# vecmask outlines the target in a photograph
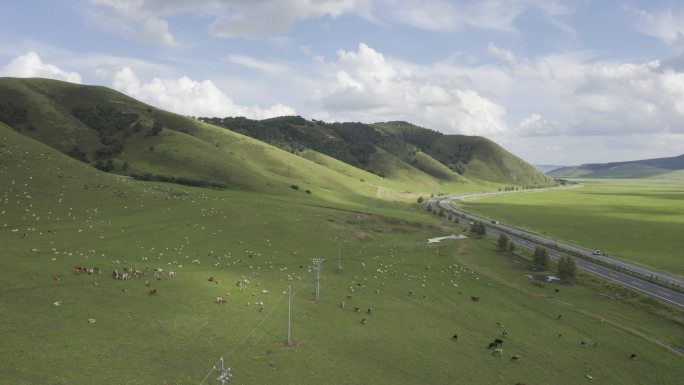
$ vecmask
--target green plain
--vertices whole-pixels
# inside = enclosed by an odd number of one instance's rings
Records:
[[[588,248],[606,251],[612,255],[668,272],[684,276],[684,258],[681,252],[684,230],[684,183],[680,180],[649,179],[645,180],[582,180],[583,186],[578,188],[501,195],[462,201],[458,205],[464,209],[554,238]]]

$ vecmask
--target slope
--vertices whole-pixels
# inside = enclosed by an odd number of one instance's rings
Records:
[[[44,79],[22,79],[2,78],[0,82],[0,118],[17,131],[105,171],[131,176],[139,179],[167,181],[191,185],[241,189],[290,196],[297,199],[318,199],[353,202],[365,200],[364,196],[376,196],[381,180],[374,185],[359,180],[373,178],[370,173],[346,165],[347,170],[333,169],[243,135],[148,106],[115,91],[102,87],[85,86]],[[426,193],[436,182],[425,185],[414,183],[393,187]],[[451,185],[451,191],[457,190],[459,185]],[[307,189],[313,194],[304,194]]]
[[[547,185],[551,182],[542,174],[526,163],[485,138],[456,135],[447,135],[404,122],[390,122],[370,124],[354,123],[327,123],[315,120],[310,121],[298,116],[291,116],[258,121],[241,118],[199,118],[203,121],[247,135],[295,153],[304,149],[312,149],[354,166],[378,174],[383,173],[389,180],[399,175],[386,173],[382,169],[394,167],[380,165],[377,160],[387,158],[385,154],[378,154],[380,149],[410,166],[403,171],[414,169],[433,178],[435,183],[452,182],[464,182],[468,179],[492,183],[522,185]]]

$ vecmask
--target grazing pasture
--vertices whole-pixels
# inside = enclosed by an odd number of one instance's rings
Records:
[[[528,260],[499,251],[489,238],[452,239],[428,245],[426,239],[465,231],[418,210],[406,210],[404,206],[351,207],[249,192],[212,190],[132,180],[98,172],[41,146],[17,140],[0,142],[0,245],[0,384],[200,384],[222,354],[237,383],[296,384],[323,383],[417,384],[547,383],[584,384],[589,374],[597,384],[673,384],[680,380],[683,357],[666,347],[672,343],[684,347],[683,313],[583,276],[573,286],[551,283],[542,288],[530,285]],[[313,301],[315,285],[311,258],[324,257],[320,303]],[[293,287],[292,346],[285,346],[288,286]],[[502,340],[501,358],[493,356],[487,343]],[[116,279],[114,272],[129,274],[130,279]],[[595,292],[611,293],[613,302]],[[336,248],[344,240],[339,260]]]
[[[684,182],[675,180],[584,180],[581,188],[501,195],[458,202],[460,208],[561,240],[568,241],[587,248],[603,250],[613,255],[675,274],[684,275],[684,258],[681,251],[684,231]]]

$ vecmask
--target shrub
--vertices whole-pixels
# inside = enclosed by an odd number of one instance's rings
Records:
[[[291,185],[290,184],[290,188],[294,190],[299,190],[299,186],[297,185],[293,185],[295,184]]]

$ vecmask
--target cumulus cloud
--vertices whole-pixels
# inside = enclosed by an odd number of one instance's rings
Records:
[[[40,77],[66,81],[74,83],[82,83],[81,76],[78,72],[71,72],[63,70],[53,64],[44,63],[36,52],[28,52],[27,54],[17,57],[8,63],[0,72],[1,76],[18,77]]]
[[[152,105],[177,113],[185,115],[204,116],[242,116],[254,119],[262,119],[286,115],[296,115],[296,111],[292,108],[281,104],[277,104],[265,109],[258,106],[240,106],[230,97],[225,94],[210,80],[196,81],[186,76],[176,79],[166,79],[154,78],[147,83],[141,82],[132,69],[128,67],[124,67],[115,73],[113,81],[113,88]]]
[[[414,73],[407,67],[395,64],[386,59],[383,54],[361,42],[357,51],[338,51],[338,61],[329,64],[330,75],[319,89],[314,92],[313,103],[328,111],[328,116],[334,116],[340,119],[373,121],[394,120],[406,120],[446,132],[479,135],[498,135],[506,131],[507,127],[503,120],[506,109],[471,89],[449,88]]]

